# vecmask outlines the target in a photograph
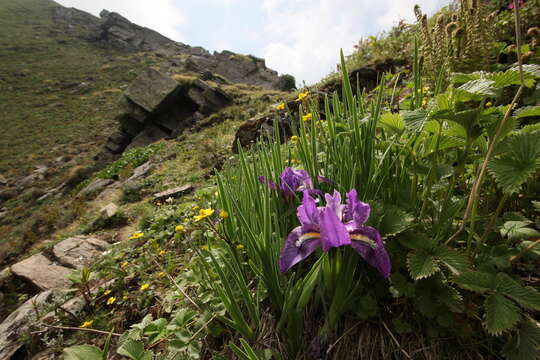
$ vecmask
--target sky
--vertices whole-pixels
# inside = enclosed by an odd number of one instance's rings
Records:
[[[77,8],[98,16],[102,9],[117,12],[137,24],[153,29],[174,40],[193,46],[202,46],[210,51],[228,50],[244,54],[251,54],[265,59],[267,66],[279,72],[293,74],[300,85],[304,81],[308,84],[315,83],[336,68],[341,48],[347,54],[351,53],[354,45],[362,38],[388,30],[401,19],[414,22],[413,6],[418,3],[424,12],[431,14],[452,0],[150,0],[55,0],[62,5]]]

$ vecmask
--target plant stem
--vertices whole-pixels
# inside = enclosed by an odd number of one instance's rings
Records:
[[[121,337],[123,334],[116,333],[94,329],[88,328],[87,328],[60,326],[46,324],[42,324],[48,328],[63,330],[85,331],[88,332],[96,333],[106,335],[110,335],[118,337]],[[39,331],[35,331],[30,334],[39,334],[44,332],[47,330],[41,330]]]
[[[509,197],[509,195],[505,193],[501,199],[500,199],[499,203],[495,212],[491,218],[490,221],[486,227],[484,232],[480,240],[477,245],[477,250],[482,246],[494,225],[495,225],[496,221],[500,214],[504,206],[504,205]]]
[[[511,262],[513,263],[514,262],[520,258],[525,254],[540,244],[540,239],[538,239],[524,249],[519,253],[511,258],[510,261]]]
[[[506,112],[501,122],[498,124],[496,132],[489,146],[484,160],[481,166],[480,172],[474,184],[469,197],[466,210],[464,214],[462,223],[458,230],[444,243],[447,244],[456,238],[465,228],[467,221],[470,217],[478,197],[478,194],[490,160],[494,150],[495,145],[502,132],[503,128],[510,116],[514,107],[519,99],[525,86],[524,81],[523,66],[521,48],[521,32],[520,27],[521,25],[519,13],[519,7],[518,0],[513,0],[514,4],[515,24],[516,41],[520,79],[520,86]]]

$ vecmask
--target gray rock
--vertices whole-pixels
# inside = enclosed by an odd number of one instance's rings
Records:
[[[53,292],[49,290],[40,293],[28,300],[5,319],[0,325],[0,359],[10,359],[23,344],[23,334],[27,331],[29,323],[37,321],[36,314],[36,309],[43,304],[50,303],[53,299]]]
[[[0,191],[0,201],[6,201],[11,199],[17,196],[18,195],[18,191],[15,189],[5,189]]]
[[[174,98],[174,94],[178,91],[180,86],[178,82],[167,76],[152,68],[146,68],[130,85],[126,91],[125,96],[145,110],[151,113],[157,111],[164,106],[167,100],[172,100]]]
[[[100,27],[101,33],[101,40],[108,42],[114,46],[126,49],[134,49],[155,51],[165,45],[173,43],[173,41],[158,33],[152,30],[135,24],[115,12],[110,12],[105,10],[100,13],[102,20]]]
[[[53,247],[53,254],[59,263],[67,267],[79,269],[90,263],[106,249],[108,245],[106,242],[95,237],[87,236],[75,236],[62,241]]]
[[[120,115],[127,115],[131,118],[141,123],[144,123],[145,119],[148,117],[149,113],[128,98],[126,96],[122,95],[119,100],[118,104],[119,108]]]
[[[65,288],[69,287],[71,282],[67,278],[72,271],[72,269],[54,264],[53,262],[41,254],[37,254],[11,266],[11,270],[13,274],[24,279],[40,289],[45,290],[56,288]]]
[[[48,190],[41,196],[36,200],[40,201],[40,202],[45,200],[56,195],[57,195],[61,194],[61,190],[66,186],[67,182],[64,182],[62,183],[56,187]]]
[[[110,203],[104,207],[100,210],[100,215],[102,219],[106,220],[111,218],[114,216],[115,216],[119,209],[117,205],[113,203]]]
[[[170,197],[172,198],[176,198],[181,196],[187,193],[192,191],[194,188],[191,184],[187,184],[182,186],[167,190],[166,191],[154,194],[153,197],[154,201],[163,201],[168,198]]]
[[[78,196],[81,196],[89,194],[103,190],[106,187],[114,182],[114,180],[110,179],[96,179],[91,183],[84,188],[79,192]]]
[[[187,92],[187,97],[191,99],[198,106],[199,110],[202,114],[207,115],[220,110],[230,104],[232,100],[230,96],[220,89],[211,87],[201,80],[197,79],[192,84]]]
[[[149,126],[142,132],[133,138],[132,142],[126,147],[126,151],[136,147],[143,147],[151,144],[161,139],[164,139],[170,135],[164,131],[160,128],[156,126]]]
[[[150,160],[134,169],[133,174],[133,175],[126,180],[126,183],[135,181],[150,175],[151,171],[155,168],[155,165]]]

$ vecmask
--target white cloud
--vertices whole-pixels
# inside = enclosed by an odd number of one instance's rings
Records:
[[[388,29],[400,19],[413,20],[413,5],[418,2],[426,12],[431,12],[450,2],[450,0],[323,0],[316,1],[309,0],[264,0],[264,7],[268,16],[268,22],[266,28],[266,38],[270,39],[264,48],[263,55],[267,61],[268,66],[282,72],[292,73],[300,81],[304,80],[309,84],[317,81],[334,69],[339,57],[339,50],[343,49],[347,54],[351,52],[354,44],[361,38]]]
[[[152,1],[142,0],[55,0],[63,6],[72,7],[89,12],[97,16],[104,9],[111,11],[117,12],[131,21],[137,24],[154,30],[176,41],[188,42],[183,37],[178,28],[187,22],[186,16],[174,4],[175,0],[154,0]]]

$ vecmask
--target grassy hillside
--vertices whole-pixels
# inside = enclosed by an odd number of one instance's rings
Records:
[[[0,136],[0,172],[5,176],[14,180],[24,174],[33,166],[58,156],[68,154],[90,153],[100,146],[115,125],[113,119],[116,101],[122,86],[129,82],[143,66],[151,62],[140,56],[102,47],[81,38],[84,34],[75,32],[65,33],[53,20],[52,16],[56,3],[49,0],[0,0],[0,33],[4,34],[0,39],[0,66],[2,70],[0,78],[0,110],[2,117]]]

